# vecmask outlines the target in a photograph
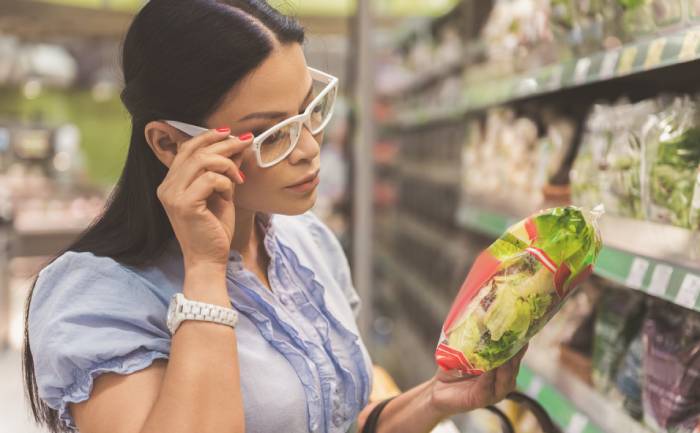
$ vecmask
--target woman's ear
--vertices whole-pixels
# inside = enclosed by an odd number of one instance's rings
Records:
[[[145,127],[144,131],[146,140],[149,146],[156,156],[165,166],[170,167],[178,151],[181,144],[190,137],[175,128],[163,122],[157,121],[151,121]]]

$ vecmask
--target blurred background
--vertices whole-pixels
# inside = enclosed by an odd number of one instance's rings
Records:
[[[591,208],[602,202],[607,210],[600,223],[604,246],[593,275],[533,341],[518,380],[519,388],[542,403],[566,433],[700,432],[700,123],[697,109],[700,71],[700,1],[690,0],[270,0],[271,5],[299,18],[307,30],[306,62],[340,78],[340,98],[322,148],[322,170],[315,212],[332,228],[345,248],[363,304],[359,325],[374,362],[388,373],[377,378],[385,395],[420,384],[435,372],[434,352],[444,320],[476,256],[510,226],[538,209],[571,203]],[[37,433],[22,396],[20,357],[26,289],[39,268],[99,215],[123,165],[130,133],[130,121],[120,99],[119,46],[128,25],[142,0],[1,0],[0,5],[0,433]],[[436,431],[499,432],[499,419],[484,410],[444,422]],[[502,405],[519,432],[538,431],[536,423],[516,405]]]

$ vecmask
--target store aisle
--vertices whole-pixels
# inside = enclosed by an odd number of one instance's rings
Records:
[[[14,350],[7,350],[0,353],[0,433],[46,433],[30,420],[29,409],[24,394],[21,372],[21,354]]]

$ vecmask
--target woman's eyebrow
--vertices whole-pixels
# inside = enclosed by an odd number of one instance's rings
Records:
[[[238,120],[239,122],[256,118],[267,119],[274,119],[286,116],[288,114],[284,112],[257,112],[246,115]],[[313,91],[313,81],[307,93],[307,94],[302,102],[303,107],[303,102],[307,100],[311,95]]]

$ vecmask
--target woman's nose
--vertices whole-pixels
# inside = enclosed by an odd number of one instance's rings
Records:
[[[320,143],[316,140],[322,136],[320,134],[315,138],[306,127],[303,126],[299,141],[289,156],[290,163],[294,164],[303,159],[312,160],[320,153]]]

